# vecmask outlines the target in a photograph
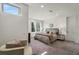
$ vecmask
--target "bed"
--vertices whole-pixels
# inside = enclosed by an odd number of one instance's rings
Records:
[[[55,34],[41,33],[36,33],[34,37],[35,40],[38,40],[47,44],[53,43],[53,42],[57,40],[57,35]]]
[[[47,32],[36,33],[34,37],[34,39],[35,39],[48,44],[53,43],[55,41],[59,39],[60,40],[65,40],[65,35],[64,34],[60,34],[59,31],[59,29],[57,28],[49,28],[45,31]]]

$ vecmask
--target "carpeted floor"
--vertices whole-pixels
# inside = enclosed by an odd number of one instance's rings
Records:
[[[44,55],[79,55],[79,44],[77,44],[73,42],[63,41],[59,41],[59,40],[49,45],[48,45],[37,40],[32,39],[30,44],[29,44],[32,48],[33,55],[40,55],[45,52],[48,52]]]

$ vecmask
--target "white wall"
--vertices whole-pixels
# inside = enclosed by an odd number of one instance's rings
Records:
[[[44,25],[44,27],[45,29],[49,27],[49,24],[54,24],[55,29],[56,28],[59,28],[60,32],[62,32],[62,34],[66,34],[66,17],[62,16],[60,16],[50,19],[45,20]]]
[[[79,43],[79,14],[76,19],[77,19],[76,22],[76,29],[75,29],[77,40],[76,42]]]
[[[77,43],[79,43],[79,15],[77,14],[78,15],[71,16],[68,18],[67,29],[68,33],[67,31],[67,40],[73,41]]]
[[[17,16],[11,14],[3,13],[2,10],[2,4],[0,4],[0,46],[5,43],[5,42],[13,39],[22,38],[26,38],[27,40],[27,36],[28,28],[27,30],[28,26],[28,6],[24,4],[12,4],[15,5],[21,8],[21,15]]]

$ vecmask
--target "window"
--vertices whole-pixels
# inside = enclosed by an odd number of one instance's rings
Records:
[[[36,22],[36,30],[37,32],[40,31],[40,23],[38,22]]]
[[[15,15],[19,15],[20,9],[20,8],[10,4],[3,4],[3,12],[6,13]]]
[[[31,25],[31,32],[39,32],[43,31],[43,21],[38,20],[40,21],[36,20],[32,20]]]
[[[31,22],[31,27],[32,25],[31,30],[33,32],[35,32],[35,27],[33,22]]]

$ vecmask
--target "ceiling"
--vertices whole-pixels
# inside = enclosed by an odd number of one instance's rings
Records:
[[[79,3],[32,3],[30,4],[29,5],[29,17],[35,19],[43,20],[47,19],[51,19],[55,17],[64,16],[69,16],[74,15],[79,13]],[[43,8],[39,7],[42,5],[46,6]]]

